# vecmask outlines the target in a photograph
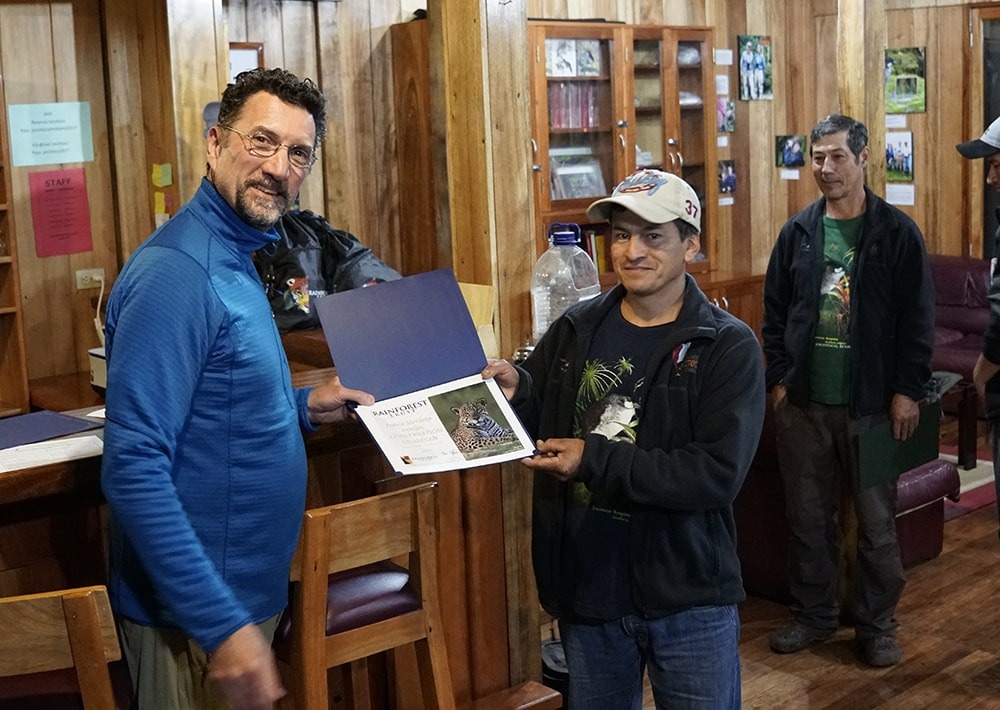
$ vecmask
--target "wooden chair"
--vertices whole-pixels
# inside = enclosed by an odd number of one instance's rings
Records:
[[[116,707],[108,664],[122,657],[105,586],[94,586],[28,595],[0,598],[0,679],[74,668],[84,706],[88,710],[106,710]],[[58,691],[50,682],[39,688],[42,680],[37,680],[28,686],[37,691],[38,703],[45,696]],[[32,698],[24,697],[25,707],[35,706]]]
[[[307,511],[291,570],[292,590],[289,608],[276,633],[275,649],[279,658],[289,665],[296,708],[328,710],[327,669],[350,663],[350,685],[355,708],[370,708],[367,657],[411,643],[415,645],[424,709],[453,710],[455,703],[440,619],[437,583],[437,533],[434,482],[362,499]]]

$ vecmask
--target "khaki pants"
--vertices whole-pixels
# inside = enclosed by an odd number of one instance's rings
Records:
[[[122,618],[117,618],[123,654],[128,664],[133,686],[133,696],[138,710],[228,710],[228,706],[207,675],[207,655],[197,643],[178,630],[143,626]],[[280,616],[279,614],[257,625],[267,640],[272,639]]]

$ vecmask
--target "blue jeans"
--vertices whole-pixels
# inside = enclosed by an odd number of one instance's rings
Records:
[[[656,709],[733,710],[741,707],[741,681],[738,645],[740,628],[737,606],[697,607],[656,619],[646,619],[631,615],[612,621],[591,624],[560,620],[559,625],[569,675],[567,706],[570,710],[642,710],[643,674],[647,666]]]

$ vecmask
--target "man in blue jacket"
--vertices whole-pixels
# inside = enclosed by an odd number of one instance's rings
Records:
[[[888,414],[896,439],[909,439],[919,420],[918,402],[926,395],[933,338],[933,288],[922,234],[910,218],[869,191],[864,183],[869,151],[865,125],[847,116],[830,115],[814,126],[810,139],[811,167],[822,197],[784,224],[772,252],[765,281],[764,350],[767,360],[767,384],[773,395],[779,464],[785,489],[785,507],[790,529],[790,586],[794,622],[770,636],[770,646],[776,653],[793,653],[831,636],[838,629],[841,603],[837,595],[840,531],[851,511],[839,506],[842,500],[851,500],[858,527],[854,582],[844,603],[867,664],[888,667],[901,659],[893,613],[905,586],[895,526],[896,482],[892,481],[868,487],[859,486],[852,423],[865,415]]]
[[[764,415],[763,363],[759,343],[748,326],[709,302],[685,268],[700,249],[700,202],[694,190],[676,174],[640,169],[617,186],[611,196],[590,205],[589,218],[609,221],[612,265],[621,283],[606,293],[570,308],[542,337],[522,367],[492,360],[483,375],[494,376],[537,441],[538,455],[523,462],[536,471],[533,509],[533,563],[542,606],[558,620],[569,672],[568,705],[577,710],[630,710],[641,705],[643,670],[647,669],[657,707],[725,709],[740,707],[739,624],[736,604],[744,598],[732,506],[757,448]]]
[[[1000,423],[1000,377],[996,377],[1000,370],[1000,271],[995,267],[1000,256],[1000,226],[994,236],[989,294],[990,308],[990,319],[984,335],[983,351],[978,358],[973,371],[973,380],[990,422],[993,433],[993,457],[994,471],[1000,470],[1000,438],[997,434]],[[985,158],[987,172],[986,186],[996,192],[1000,192],[1000,118],[996,118],[980,138],[959,144],[955,147],[963,157],[971,160]],[[998,502],[1000,500],[1000,476],[995,476]],[[1000,207],[996,212],[1000,220]]]
[[[325,101],[315,84],[279,69],[244,72],[223,94],[218,121],[206,136],[208,173],[192,200],[135,251],[117,279],[107,306],[108,380],[102,486],[111,508],[110,592],[139,709],[270,708],[283,694],[270,644],[277,617],[286,605],[289,563],[296,544],[305,503],[306,461],[301,430],[344,418],[346,401],[373,403],[369,394],[343,388],[336,379],[321,387],[294,390],[277,329],[250,254],[279,238],[272,226],[295,199],[325,133]]]

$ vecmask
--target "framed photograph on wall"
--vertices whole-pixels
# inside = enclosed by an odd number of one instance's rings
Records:
[[[241,72],[264,67],[263,44],[255,42],[230,42],[229,47],[229,58],[230,72],[229,81],[234,82],[237,75]]]

